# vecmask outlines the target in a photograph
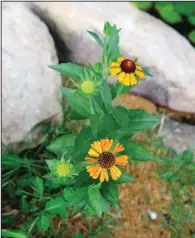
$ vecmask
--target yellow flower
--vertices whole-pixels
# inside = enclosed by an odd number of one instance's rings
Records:
[[[86,94],[91,94],[95,92],[95,83],[93,81],[88,80],[84,81],[81,85],[81,90]]]
[[[123,57],[121,57],[117,59],[117,61],[112,63],[110,67],[110,75],[114,76],[117,75],[118,75],[117,80],[122,84],[127,86],[131,86],[137,84],[137,81],[135,75],[141,79],[144,79],[144,75],[145,77],[143,70],[141,66],[135,63],[134,58],[130,59],[126,59]]]
[[[64,177],[70,174],[71,170],[71,164],[65,163],[61,162],[63,163],[58,164],[56,167],[56,174],[60,177]]]
[[[124,166],[128,163],[128,156],[126,155],[114,156],[118,153],[124,150],[124,148],[121,144],[117,143],[115,147],[110,151],[111,148],[113,144],[113,139],[101,139],[100,141],[96,141],[91,144],[91,148],[89,149],[88,153],[90,157],[85,158],[86,161],[94,163],[93,165],[90,165],[86,167],[87,171],[93,179],[97,179],[99,176],[101,182],[109,180],[109,176],[108,171],[110,172],[111,177],[113,180],[117,180],[121,175],[120,169],[115,165]],[[92,158],[92,157],[96,157],[97,158]]]

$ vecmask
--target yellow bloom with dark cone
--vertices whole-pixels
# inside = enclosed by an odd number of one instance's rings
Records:
[[[137,64],[134,60],[134,58],[130,59],[126,59],[123,57],[119,57],[116,62],[111,63],[110,70],[110,75],[114,76],[118,75],[117,80],[122,84],[128,86],[132,86],[137,84],[137,80],[135,76],[136,76],[142,80],[145,76],[143,70],[141,66]]]
[[[89,149],[88,153],[90,157],[85,158],[86,161],[90,162],[94,163],[93,164],[86,167],[87,171],[93,179],[97,179],[99,176],[101,182],[110,180],[109,179],[109,173],[111,174],[110,175],[113,180],[117,180],[121,175],[121,170],[116,166],[125,166],[128,162],[128,156],[126,155],[115,156],[118,155],[116,154],[124,150],[124,147],[119,143],[117,143],[115,147],[111,150],[111,148],[113,144],[113,139],[101,139],[100,141],[96,141],[91,144],[91,148]],[[94,157],[96,158],[91,158]]]

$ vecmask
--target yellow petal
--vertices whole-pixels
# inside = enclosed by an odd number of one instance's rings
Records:
[[[106,169],[104,167],[101,171],[100,177],[100,181],[103,182],[104,180],[108,181],[108,174]]]
[[[138,65],[136,65],[136,70],[141,70],[142,72],[142,67]]]
[[[87,166],[86,168],[89,173],[90,173],[96,169],[96,165],[89,165],[91,166]]]
[[[134,73],[130,74],[130,77],[131,85],[133,85],[137,84],[137,81],[134,74],[132,74]]]
[[[142,71],[136,70],[135,73],[140,79],[144,79],[144,72]]]
[[[108,140],[110,139],[105,139],[104,149],[103,150],[104,152],[108,152],[112,146],[113,142],[113,139]]]
[[[101,152],[102,154],[102,151],[100,141],[96,141],[92,144],[91,145],[91,146],[96,152],[100,154]]]
[[[88,157],[87,157],[84,159],[88,162],[91,162],[96,163],[97,161],[98,160]]]
[[[119,57],[117,60],[118,63],[120,63],[126,59],[123,57]]]
[[[112,62],[110,66],[111,67],[120,67],[120,63],[114,62]]]
[[[121,68],[119,67],[112,67],[114,68],[110,68],[110,75],[114,76],[121,72]]]
[[[125,85],[129,86],[131,84],[130,79],[130,74],[126,73],[125,76],[123,83]]]
[[[99,152],[98,154],[95,150],[91,149],[90,149],[88,153],[90,156],[97,157],[99,156]]]
[[[90,173],[90,175],[93,179],[97,179],[100,173],[102,168],[98,165],[97,165],[95,170]]]
[[[113,180],[116,180],[119,176],[120,178],[121,172],[116,166],[112,166],[110,169],[111,176]]]
[[[124,147],[119,143],[117,143],[112,153],[115,154],[120,152],[124,150]]]
[[[118,75],[118,78],[117,78],[120,83],[121,81],[122,85],[125,77],[125,74],[126,73],[122,72]]]
[[[126,155],[121,155],[123,156],[119,156],[115,158],[115,163],[118,165],[123,166],[127,164],[128,162],[128,156]]]

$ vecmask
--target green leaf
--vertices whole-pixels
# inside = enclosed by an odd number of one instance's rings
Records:
[[[75,111],[74,110],[71,114],[70,119],[73,120],[84,120],[87,118],[81,115]]]
[[[102,198],[101,194],[99,190],[101,185],[99,184],[95,185],[90,185],[88,188],[88,204],[96,213],[96,215],[100,217],[101,216],[103,211],[102,208]]]
[[[100,47],[104,48],[102,47],[104,46],[102,41],[99,36],[95,33],[90,31],[87,31],[96,41],[100,46]]]
[[[45,215],[42,213],[39,215],[39,219],[37,223],[36,224],[39,232],[40,230],[41,232],[43,231],[47,231],[50,226],[50,221],[49,217]]]
[[[111,112],[112,104],[112,99],[111,90],[107,82],[105,81],[100,85],[99,94],[94,97],[97,103],[104,112],[107,113]]]
[[[117,187],[114,183],[103,183],[100,191],[101,191],[102,196],[109,202],[112,204],[119,205],[119,195]]]
[[[151,75],[148,70],[145,68],[143,68],[143,71],[145,76],[149,76],[152,77],[152,73]]]
[[[150,10],[153,4],[153,2],[132,2],[132,4],[139,8],[139,9],[147,11]]]
[[[105,36],[104,43],[103,53],[104,65],[106,65],[108,66],[120,56],[119,41],[119,34],[120,28],[119,31],[116,27],[116,25],[112,26],[110,24],[108,32],[106,29],[106,31],[107,35]],[[106,25],[108,26],[108,24]],[[106,28],[108,29],[108,27]]]
[[[41,197],[43,196],[44,188],[43,179],[39,177],[35,177],[33,181],[32,182],[32,183],[36,190],[36,194]]]
[[[16,169],[16,168],[18,169],[22,167],[27,167],[31,165],[32,163],[32,162],[23,158],[21,158],[14,154],[4,154],[2,157],[2,167],[5,169]]]
[[[77,134],[68,134],[59,137],[53,141],[52,142],[52,143],[47,146],[47,149],[57,155],[61,155],[65,153],[65,152],[70,153],[72,153],[74,150],[76,135]]]
[[[132,160],[138,161],[142,161],[144,162],[148,161],[153,160],[153,157],[148,151],[145,147],[144,145],[139,144],[135,142],[129,142],[126,146],[126,150],[129,156],[131,156]]]
[[[104,34],[108,36],[112,33],[112,28],[109,22],[106,22],[104,25]]]
[[[116,184],[121,184],[125,183],[134,182],[135,180],[135,178],[128,174],[124,172],[122,172],[121,176],[116,180],[111,181]]]
[[[22,213],[27,214],[30,212],[30,205],[26,200],[27,196],[25,195],[23,195],[20,200],[20,211],[21,209]]]
[[[90,103],[88,99],[85,95],[83,95],[77,90],[72,89],[64,87],[61,88],[62,92],[62,93],[69,104],[76,112],[85,117],[88,118],[91,113],[90,107]]]
[[[93,137],[92,133],[91,128],[82,128],[82,129],[79,133],[76,138],[75,145],[75,152],[74,157],[73,157],[75,161],[84,161],[85,156],[87,153],[90,147],[91,142],[93,141]]]
[[[12,238],[26,238],[28,237],[25,231],[21,230],[17,229],[19,230],[12,230],[14,231],[3,229],[2,232],[2,236]]]
[[[181,22],[182,19],[180,13],[174,10],[172,3],[164,5],[162,5],[158,3],[156,4],[156,8],[159,13],[164,20],[171,24],[173,24]]]
[[[66,188],[63,190],[63,194],[64,198],[69,206],[72,206],[78,203],[83,200],[84,200],[85,197],[87,192],[87,187],[82,187],[84,188]]]
[[[189,23],[193,26],[195,26],[195,16],[189,16],[188,19]]]
[[[191,42],[195,44],[195,30],[194,30],[190,32],[188,36],[188,38],[189,38]]]
[[[85,215],[88,217],[90,217],[96,215],[96,211],[91,208],[91,207],[87,205],[84,210]]]
[[[84,67],[82,67],[76,64],[70,63],[64,63],[56,65],[48,66],[58,72],[60,72],[62,75],[70,77],[74,79],[81,79],[81,77],[84,73]]]
[[[141,131],[143,130],[152,128],[155,125],[160,122],[160,120],[159,118],[155,116],[145,112],[145,111],[137,109],[133,110],[129,110],[129,122],[130,120],[129,129],[130,129],[135,132]]]
[[[98,130],[101,135],[101,132],[106,132],[107,135],[109,133],[107,132],[112,132],[119,128],[120,127],[116,120],[113,116],[112,114],[105,114],[102,118],[100,122],[99,128]]]
[[[194,153],[190,150],[186,150],[188,151],[184,151],[182,155],[182,159],[186,161],[187,163],[192,162],[195,157]]]
[[[112,113],[113,116],[120,126],[124,128],[127,127],[128,127],[129,121],[129,114],[128,110],[123,107],[118,106],[118,107],[113,108]]]
[[[93,67],[93,68],[95,71],[97,73],[101,75],[102,73],[102,64],[99,62],[97,62]]]
[[[54,198],[47,202],[45,206],[45,211],[53,217],[57,215],[59,215],[64,219],[66,219],[68,217],[68,213],[66,209],[67,205],[68,206],[67,202],[64,201],[62,197],[59,196],[59,197]]]

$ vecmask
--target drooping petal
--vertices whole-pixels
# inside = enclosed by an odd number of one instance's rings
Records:
[[[111,67],[110,70],[110,75],[114,76],[121,72],[121,68],[119,67]]]
[[[130,74],[126,73],[125,76],[123,83],[125,85],[129,86],[131,83],[130,78]]]
[[[115,164],[122,166],[125,166],[128,162],[128,156],[126,155],[121,155],[123,156],[119,156],[115,158]]]
[[[94,149],[90,149],[88,153],[90,156],[97,157],[99,156],[99,152],[98,154]]]
[[[137,84],[137,81],[134,74],[132,73],[131,72],[130,77],[131,85],[133,85]]]
[[[101,152],[102,154],[102,151],[100,141],[96,141],[92,144],[91,145],[91,146],[96,152],[100,154]]]
[[[124,147],[119,143],[117,143],[112,153],[113,154],[119,153],[120,152],[124,150]]]
[[[99,176],[102,168],[100,167],[102,166],[97,165],[95,170],[93,170],[90,174],[90,175],[93,179],[97,179]]]
[[[108,181],[108,174],[106,169],[104,167],[101,171],[100,177],[100,181],[103,182],[104,180]]]
[[[140,79],[144,79],[144,72],[139,70],[136,70],[135,73]]]
[[[121,173],[120,169],[115,166],[112,166],[110,169],[112,179],[115,180],[119,177],[120,177]]]
[[[84,159],[88,162],[91,162],[96,163],[98,161],[96,159],[88,157],[87,157]]]
[[[89,165],[91,166],[87,166],[86,169],[86,170],[90,173],[95,170],[97,165]]]
[[[125,72],[121,72],[118,76],[117,78],[119,82],[121,82],[123,84],[125,77]]]
[[[136,70],[138,70],[142,71],[142,67],[140,65],[136,65]]]
[[[111,67],[120,67],[120,63],[114,62],[112,62],[110,66]]]

